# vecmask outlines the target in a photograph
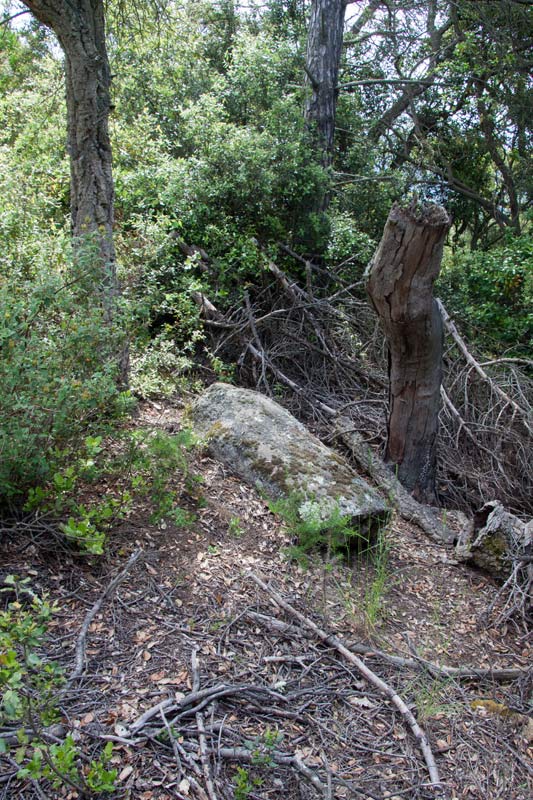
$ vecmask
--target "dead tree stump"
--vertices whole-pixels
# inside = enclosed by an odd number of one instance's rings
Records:
[[[442,373],[443,323],[433,292],[433,284],[440,270],[443,247],[450,220],[444,208],[437,205],[403,208],[395,205],[390,212],[381,241],[368,269],[367,290],[381,323],[389,347],[389,404],[388,437],[384,461],[395,468],[400,481],[419,502],[437,505],[436,480],[436,445]]]

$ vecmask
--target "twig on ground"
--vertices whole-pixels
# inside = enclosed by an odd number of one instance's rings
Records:
[[[205,782],[210,800],[217,800],[217,796],[214,787],[209,764],[209,758],[207,750],[206,734],[204,721],[202,712],[198,711],[195,716],[198,732],[198,736],[200,755]],[[193,678],[192,685],[193,692],[198,692],[200,688],[200,673],[197,651],[194,647],[191,656],[191,669]]]
[[[264,591],[272,597],[276,604],[288,612],[306,627],[314,632],[316,636],[329,645],[333,647],[351,663],[355,666],[362,675],[383,694],[388,697],[407,723],[419,745],[428,769],[431,783],[435,789],[441,790],[441,782],[433,754],[426,735],[419,725],[409,708],[398,694],[351,651],[336,637],[325,632],[286,601],[274,590],[253,573],[249,573],[249,578]]]
[[[519,679],[525,676],[530,672],[530,668],[511,667],[507,668],[491,668],[485,669],[473,667],[453,667],[432,662],[418,656],[414,658],[407,658],[382,651],[371,646],[353,642],[347,642],[346,647],[356,653],[371,658],[378,658],[394,666],[407,669],[425,670],[436,676],[450,677],[458,680],[479,681],[491,681],[504,683]],[[304,636],[310,635],[294,626],[267,615],[247,610],[246,615],[280,633],[284,633],[292,638],[296,635]],[[265,656],[265,662],[276,661],[292,661],[296,663],[315,657],[314,655],[302,656]]]
[[[91,622],[99,611],[104,603],[114,592],[126,577],[129,572],[144,552],[140,549],[133,552],[122,571],[116,575],[108,585],[100,597],[86,614],[77,639],[75,651],[75,665],[68,679],[66,686],[63,690],[63,693],[68,690],[74,681],[82,675],[84,667],[85,653],[87,636]]]

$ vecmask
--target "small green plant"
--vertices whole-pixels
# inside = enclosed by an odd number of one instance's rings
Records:
[[[252,763],[257,766],[273,766],[274,762],[272,758],[273,753],[277,746],[279,746],[283,740],[284,734],[276,729],[271,729],[268,725],[265,731],[262,735],[256,737],[252,740],[246,740],[244,743],[245,747],[251,751],[252,755]]]
[[[196,438],[190,429],[184,429],[174,434],[169,434],[163,431],[151,432],[141,431],[134,435],[131,444],[131,470],[136,491],[141,494],[149,497],[152,507],[151,522],[159,522],[165,519],[170,519],[180,526],[189,526],[194,520],[194,516],[177,505],[175,493],[171,487],[172,479],[180,473],[189,487],[194,487],[197,482],[190,472],[187,454],[196,444]]]
[[[50,744],[42,737],[41,730],[56,721],[60,716],[56,695],[65,681],[63,670],[56,663],[47,661],[42,655],[51,617],[59,608],[49,603],[45,594],[41,598],[32,590],[29,579],[8,574],[0,593],[14,596],[0,616],[0,687],[2,694],[0,709],[0,726],[15,727],[18,744],[14,752],[14,762],[19,766],[18,779],[47,780],[55,790],[66,785],[85,793],[85,786],[95,794],[114,791],[117,771],[106,769],[112,754],[112,743],[108,743],[98,759],[90,761],[84,776],[79,769],[80,753],[69,733],[63,741]],[[10,755],[7,741],[0,738],[0,755]]]
[[[364,592],[363,605],[365,621],[369,629],[374,629],[384,614],[384,599],[390,579],[388,565],[391,546],[390,541],[385,530],[380,530],[375,544],[369,551],[373,565],[373,575],[371,580],[367,585]]]
[[[196,520],[196,515],[180,507],[174,507],[167,516],[178,528],[187,528],[194,524]]]
[[[262,735],[256,737],[252,740],[248,740],[244,742],[245,747],[250,751],[252,764],[255,767],[272,767],[276,764],[273,759],[273,754],[276,748],[283,740],[284,734],[276,729],[271,729],[268,725],[265,731]],[[252,775],[250,771],[239,766],[236,773],[235,790],[235,800],[247,800],[252,792],[254,788],[260,787],[263,783],[263,779],[258,776]]]
[[[318,500],[306,498],[296,493],[286,498],[269,502],[269,509],[283,518],[297,543],[288,549],[289,556],[305,564],[310,550],[317,549],[327,550],[328,555],[341,555],[349,559],[351,551],[361,543],[361,533],[350,525],[350,517],[342,514],[338,502],[334,506],[328,507]]]
[[[418,718],[422,724],[429,719],[437,715],[443,714],[447,716],[452,716],[458,711],[457,706],[450,702],[447,696],[450,685],[450,679],[445,677],[437,677],[433,678],[428,675],[412,683],[412,688],[414,700],[416,706]]]
[[[113,755],[113,746],[112,742],[107,742],[100,756],[97,760],[92,760],[85,779],[88,787],[95,793],[113,793],[116,789],[117,768],[108,769],[108,765]]]
[[[228,533],[232,536],[236,538],[240,538],[244,535],[244,531],[241,525],[241,521],[240,517],[232,517],[228,524]]]
[[[84,794],[86,789],[91,790],[92,794],[113,793],[116,789],[117,769],[106,769],[113,753],[113,744],[108,742],[97,760],[91,760],[84,774],[79,769],[80,752],[76,746],[73,737],[69,733],[62,742],[49,745],[39,740],[30,742],[28,736],[21,737],[22,743],[15,753],[15,762],[22,765],[16,774],[19,779],[29,778],[35,781],[46,779],[55,790],[67,785],[77,789]]]
[[[218,381],[229,383],[232,383],[235,379],[235,366],[226,363],[218,357],[208,352],[208,356],[210,361],[211,367],[215,373]]]
[[[32,591],[29,578],[21,578],[15,575],[8,575],[0,592],[14,595],[15,599],[0,614],[0,686],[2,690],[2,700],[0,706],[0,725],[23,719],[28,715],[28,705],[33,695],[38,698],[34,712],[44,724],[50,724],[58,717],[53,700],[54,693],[64,680],[62,671],[57,664],[43,661],[39,652],[46,634],[48,623],[57,607],[49,603],[46,595],[40,598]]]
[[[251,777],[249,772],[247,769],[237,766],[235,784],[235,800],[248,800],[254,788],[258,788],[262,785],[263,781],[260,777]]]

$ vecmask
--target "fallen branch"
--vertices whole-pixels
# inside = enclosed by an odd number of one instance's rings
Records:
[[[207,749],[205,726],[202,711],[196,712],[196,721],[198,732],[199,747],[203,773],[209,797],[210,800],[217,800],[217,796],[214,787],[209,764],[209,759]],[[192,650],[191,659],[191,667],[193,679],[192,686],[194,692],[200,690],[200,677],[198,657],[196,648]]]
[[[247,695],[259,694],[263,695],[262,702],[267,698],[273,698],[287,704],[287,697],[264,686],[259,686],[251,684],[238,685],[224,684],[218,684],[212,687],[192,692],[178,700],[167,698],[161,701],[146,711],[136,720],[126,727],[130,738],[143,729],[153,718],[160,715],[161,709],[168,714],[178,712],[170,722],[174,722],[181,717],[194,715],[215,700],[236,695]]]
[[[386,494],[402,518],[409,522],[415,522],[429,538],[441,545],[451,545],[458,536],[458,532],[452,530],[439,519],[437,511],[416,501],[379,457],[377,457],[359,434],[351,430],[352,424],[350,420],[343,417],[338,417],[336,425],[337,436],[340,440],[349,450],[352,457],[361,469],[365,471]],[[460,522],[464,525],[468,524],[465,516]]]
[[[392,702],[399,712],[412,732],[422,752],[428,771],[432,786],[436,789],[441,789],[441,782],[433,754],[426,735],[419,725],[411,711],[399,695],[350,650],[335,636],[327,633],[287,602],[276,592],[253,573],[249,573],[249,578],[264,591],[272,597],[275,603],[294,617],[324,642],[335,649],[361,673],[366,680],[374,686]]]
[[[166,718],[163,711],[161,711],[161,717],[163,721],[167,735],[171,744],[178,770],[178,781],[183,774],[182,762],[182,758],[185,760],[189,767],[199,778],[203,776],[197,764],[179,743]],[[187,777],[188,783],[193,786],[200,800],[211,800],[196,779],[190,773]]]
[[[428,672],[435,677],[448,677],[458,680],[481,681],[487,680],[502,683],[510,682],[525,677],[530,672],[530,668],[511,667],[507,668],[491,668],[485,669],[473,667],[453,667],[429,661],[421,657],[413,658],[408,658],[388,653],[370,646],[355,642],[349,642],[345,645],[352,651],[370,658],[377,658],[399,668],[423,670]],[[293,638],[298,635],[311,636],[306,632],[280,620],[257,612],[247,611],[246,615],[273,630]],[[264,661],[273,660],[277,657],[266,657]],[[295,662],[301,661],[301,658],[294,657]],[[279,659],[286,659],[285,655]]]
[[[508,395],[501,388],[496,382],[492,380],[488,374],[470,352],[465,342],[459,333],[442,302],[438,298],[437,301],[446,329],[463,355],[468,364],[472,367],[482,380],[486,382],[500,399],[512,408],[514,413],[520,417],[529,433],[533,435],[533,429],[531,425],[532,416],[531,412],[523,408]]]
[[[303,777],[325,796],[327,787],[320,779],[316,773],[306,765],[296,756],[292,756],[275,750],[268,753],[268,758],[277,764],[294,767]],[[230,748],[224,747],[216,751],[223,758],[250,763],[257,763],[257,754],[252,751],[239,747]]]
[[[110,597],[122,582],[144,552],[140,549],[135,551],[130,557],[124,568],[108,585],[101,596],[86,614],[77,639],[75,651],[75,665],[68,679],[66,686],[63,690],[63,693],[68,690],[72,683],[82,675],[84,667],[86,644],[87,637],[90,625],[96,615],[100,610],[105,601]]]

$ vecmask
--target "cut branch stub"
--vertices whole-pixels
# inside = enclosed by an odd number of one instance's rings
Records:
[[[385,461],[396,469],[400,482],[421,502],[436,505],[437,499],[435,483],[436,465],[436,444],[442,371],[443,321],[433,293],[433,284],[440,270],[443,246],[450,220],[445,210],[439,205],[426,205],[420,211],[413,207],[403,208],[395,205],[390,212],[381,241],[369,267],[367,289],[384,331],[389,349],[389,404],[388,436]]]

